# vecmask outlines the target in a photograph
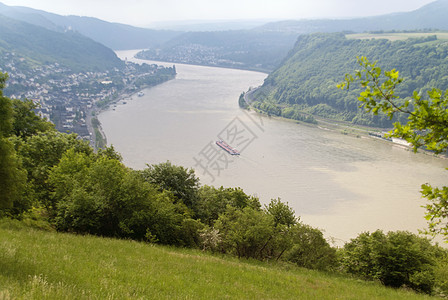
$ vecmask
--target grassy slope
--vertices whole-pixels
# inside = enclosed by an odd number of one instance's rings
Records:
[[[117,240],[86,236],[78,236],[33,230],[8,221],[0,223],[0,299],[177,299],[219,299],[223,298],[242,299],[421,299],[426,297],[407,292],[384,288],[378,284],[349,279],[312,271],[293,268],[288,269],[259,262],[254,262],[232,258],[220,258],[195,250],[168,248],[130,241]]]

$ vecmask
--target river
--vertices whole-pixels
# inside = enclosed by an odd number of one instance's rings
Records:
[[[415,232],[426,227],[422,205],[426,203],[419,194],[420,184],[428,182],[439,186],[446,184],[448,161],[425,154],[416,154],[390,143],[368,138],[360,138],[301,124],[264,117],[241,110],[238,106],[238,95],[250,87],[260,86],[267,75],[263,73],[219,68],[176,64],[177,74],[176,79],[143,91],[143,96],[134,95],[126,104],[120,104],[100,114],[99,118],[108,141],[122,154],[125,164],[136,169],[168,160],[175,164],[194,168],[202,183],[216,186],[241,187],[246,193],[258,196],[263,204],[269,203],[270,199],[279,197],[290,205],[303,222],[324,230],[326,238],[331,238],[337,246],[364,231],[385,230],[407,230]],[[218,139],[223,139],[242,152],[240,156],[230,156],[214,144]],[[119,51],[118,56],[131,60],[136,51]]]

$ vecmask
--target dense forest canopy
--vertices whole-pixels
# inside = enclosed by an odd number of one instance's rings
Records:
[[[394,41],[383,39],[347,39],[343,33],[327,34],[300,35],[295,45],[279,68],[269,75],[262,87],[254,93],[254,107],[271,114],[296,119],[303,113],[370,126],[389,127],[393,124],[386,116],[374,116],[364,113],[359,107],[357,99],[361,89],[353,89],[348,92],[342,92],[335,87],[345,74],[356,68],[356,56],[368,56],[372,61],[379,60],[383,69],[400,69],[400,75],[404,80],[396,92],[402,98],[410,96],[416,90],[422,93],[432,88],[438,88],[443,90],[448,88],[448,41],[438,40],[436,36]]]

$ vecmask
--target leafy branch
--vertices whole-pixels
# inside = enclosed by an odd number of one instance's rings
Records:
[[[427,92],[427,99],[423,98],[420,94],[414,91],[412,96],[403,100],[395,94],[396,87],[404,80],[399,77],[399,72],[394,69],[382,72],[381,68],[377,66],[377,62],[372,63],[365,57],[357,57],[358,63],[363,69],[355,72],[354,76],[346,73],[344,82],[337,86],[341,89],[349,89],[352,83],[359,82],[364,89],[358,99],[361,103],[360,107],[364,107],[367,112],[371,112],[376,115],[380,112],[385,114],[391,119],[397,113],[403,113],[408,115],[408,122],[404,125],[399,122],[394,123],[394,129],[389,132],[389,136],[402,138],[412,144],[415,153],[419,147],[424,146],[428,150],[438,153],[446,152],[448,147],[448,90],[444,92],[435,88]],[[427,198],[430,202],[425,207],[429,230],[424,233],[435,235],[440,233],[448,243],[448,187],[435,188],[428,184],[423,184],[421,192],[423,197]]]

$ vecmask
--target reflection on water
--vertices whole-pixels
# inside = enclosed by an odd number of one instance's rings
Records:
[[[216,186],[241,186],[247,193],[259,195],[263,204],[278,197],[289,203],[304,222],[325,230],[327,236],[346,241],[363,231],[380,229],[416,231],[425,227],[424,210],[420,207],[424,202],[419,193],[420,184],[427,182],[442,186],[446,181],[447,161],[422,154],[415,154],[386,142],[364,138],[358,138],[314,127],[257,116],[253,113],[247,114],[238,108],[237,100],[241,92],[261,84],[267,74],[254,72],[175,64],[178,74],[176,79],[146,90],[144,97],[135,97],[125,105],[118,105],[115,111],[106,111],[99,116],[108,140],[122,154],[127,165],[134,168],[143,168],[148,164],[170,161],[176,164],[195,168],[203,184],[212,184]],[[209,169],[214,178],[200,168],[196,160],[209,143],[214,143],[236,117],[240,128],[245,125],[251,130],[253,139],[239,156],[231,156],[220,150],[226,156],[225,169]],[[120,52],[121,57],[132,57],[131,52]],[[235,142],[245,146],[242,139]]]

